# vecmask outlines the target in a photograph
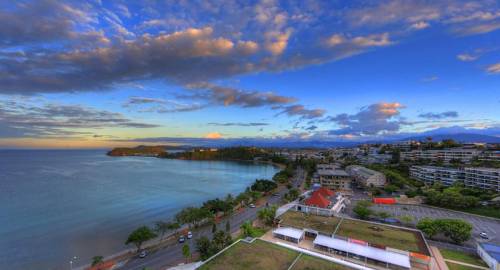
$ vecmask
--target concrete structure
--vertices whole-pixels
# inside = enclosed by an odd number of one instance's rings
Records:
[[[282,227],[273,230],[273,236],[280,239],[291,242],[295,243],[299,243],[304,237],[304,231],[298,229],[286,227]]]
[[[352,165],[347,167],[346,168],[346,172],[359,184],[365,187],[369,187],[372,186],[376,187],[380,187],[384,186],[386,182],[386,178],[384,174],[377,171],[372,170],[362,166],[356,165]]]
[[[414,150],[400,153],[400,161],[408,161],[429,160],[434,162],[441,161],[447,163],[453,160],[459,160],[464,163],[468,163],[474,158],[478,157],[482,154],[481,150],[474,149],[456,148],[452,148],[448,149],[426,150]]]
[[[351,185],[352,179],[346,171],[338,169],[323,169],[321,170],[317,170],[318,179],[320,184],[324,187],[334,190],[351,190]]]
[[[414,178],[422,181],[427,184],[431,184],[435,182],[440,182],[444,185],[448,186],[457,181],[463,182],[466,187],[469,187],[500,192],[500,169],[494,168],[474,167],[454,168],[431,166],[412,166],[410,169],[410,176]]]
[[[479,157],[479,160],[482,161],[489,161],[500,162],[500,151],[496,150],[497,151],[486,151],[482,153]]]
[[[477,252],[478,254],[484,262],[488,265],[491,270],[500,270],[500,246],[489,243],[478,243],[477,248]]]

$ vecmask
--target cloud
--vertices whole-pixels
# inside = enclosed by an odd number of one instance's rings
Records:
[[[225,87],[209,83],[199,83],[195,84],[189,84],[187,87],[191,89],[192,95],[181,95],[180,97],[186,98],[206,100],[218,105],[231,106],[238,106],[246,108],[267,106],[287,104],[297,101],[295,98],[278,95],[270,92],[245,91],[238,89],[229,87]]]
[[[285,32],[281,33],[272,31],[265,34],[266,38],[266,49],[274,55],[278,55],[282,54],[285,50],[288,44],[288,40],[291,34],[291,30],[290,29]]]
[[[328,133],[331,135],[344,135],[348,134],[360,136],[369,135],[377,135],[383,133],[391,133],[399,131],[400,127],[404,122],[396,117],[400,115],[400,109],[405,108],[402,104],[395,102],[393,103],[376,103],[362,108],[358,113],[350,115],[345,113],[337,115],[333,117],[329,117],[330,121],[335,123],[341,127],[338,129],[332,130]]]
[[[493,64],[488,66],[486,69],[487,72],[493,74],[499,74],[500,72],[500,63],[496,63],[498,64]]]
[[[410,29],[420,30],[430,27],[430,24],[424,21],[419,21],[421,22],[417,22],[411,25]]]
[[[317,129],[318,127],[314,125],[312,125],[310,126],[305,128],[305,130],[312,131]]]
[[[281,109],[281,112],[278,114],[285,114],[289,116],[300,116],[301,119],[311,119],[320,118],[324,116],[326,112],[326,110],[320,109],[307,109],[302,105],[300,105],[296,104],[298,105],[293,105],[281,107],[276,107],[273,109]]]
[[[213,126],[236,126],[247,127],[266,126],[270,125],[269,123],[255,122],[244,123],[240,122],[225,122],[223,123],[211,122],[207,124]]]
[[[435,81],[439,79],[439,77],[434,75],[435,76],[426,77],[421,80],[424,82],[430,82]]]
[[[457,59],[460,59],[458,60],[466,62],[473,61],[474,61],[478,59],[479,57],[478,55],[474,55],[466,53],[462,53],[462,54],[457,55]]]
[[[458,112],[454,111],[445,111],[447,112],[438,113],[434,113],[428,112],[430,113],[425,113],[419,114],[419,117],[432,120],[435,120],[449,118],[457,118],[458,116]]]
[[[168,100],[160,98],[140,97],[131,97],[123,103],[123,107],[136,110],[137,112],[146,113],[153,113],[151,112],[160,113],[187,112],[192,111],[199,110],[204,108],[208,105],[204,105],[196,103],[190,104],[186,104],[176,101],[172,100]]]
[[[123,128],[152,128],[159,127],[159,125],[139,122],[127,118],[121,114],[77,105],[71,105],[48,103],[42,105],[23,102],[12,100],[0,100],[0,137],[9,137],[16,133],[16,137],[45,137],[82,135],[93,134],[86,129],[99,129],[112,127]]]
[[[210,132],[212,133],[208,133],[205,137],[207,139],[221,139],[222,137],[222,135],[220,133],[216,132]]]
[[[377,47],[388,46],[394,43],[390,40],[390,34],[386,32],[384,33],[376,34],[372,34],[364,36],[358,36],[351,38],[345,36],[340,34],[335,34],[331,36],[327,39],[327,45],[331,47],[335,47],[341,45],[347,45],[353,48],[373,47]]]

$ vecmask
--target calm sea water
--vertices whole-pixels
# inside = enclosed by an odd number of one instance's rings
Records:
[[[107,157],[104,150],[0,150],[0,269],[68,269],[70,260],[74,255],[79,257],[75,265],[89,263],[91,256],[112,254],[125,248],[124,242],[129,232],[140,225],[151,225],[154,221],[173,217],[178,210],[188,206],[197,205],[208,199],[224,196],[229,193],[238,194],[257,178],[270,178],[277,170],[274,166],[250,163],[170,160],[153,158],[129,157]]]

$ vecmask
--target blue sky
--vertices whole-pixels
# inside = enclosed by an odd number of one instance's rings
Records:
[[[352,141],[399,138],[439,129],[443,132],[469,132],[500,136],[500,7],[498,1],[286,1],[96,1],[43,1],[4,2],[0,4],[0,147],[95,147],[134,144],[141,140],[175,144],[184,139],[227,139],[250,138],[268,140],[298,139],[303,140]]]

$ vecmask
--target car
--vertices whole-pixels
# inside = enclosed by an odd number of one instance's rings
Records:
[[[253,204],[250,204],[249,207],[251,208],[255,208],[257,207]]]
[[[281,196],[280,195],[279,193],[275,193],[273,194],[272,195],[272,196],[277,197]]]
[[[146,250],[141,250],[139,254],[139,258],[145,258],[147,255],[148,254]]]
[[[185,238],[184,235],[181,235],[178,240],[179,243],[184,243],[185,242]]]
[[[192,239],[193,235],[191,231],[188,231],[187,235],[187,239]]]
[[[478,235],[482,238],[485,239],[489,239],[488,235],[486,234],[488,233],[482,232]]]

